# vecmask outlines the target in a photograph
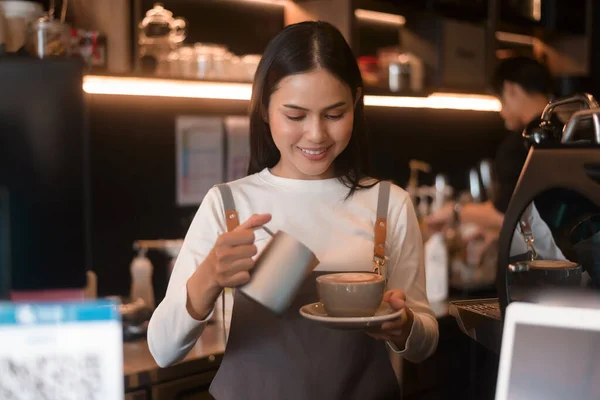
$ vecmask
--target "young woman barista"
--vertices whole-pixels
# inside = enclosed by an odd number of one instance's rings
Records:
[[[315,399],[399,399],[400,391],[387,353],[386,344],[408,360],[419,362],[433,353],[438,342],[438,325],[426,298],[421,236],[410,197],[399,187],[366,177],[367,141],[363,117],[362,80],[354,55],[339,31],[330,24],[322,22],[304,22],[286,27],[268,45],[261,60],[254,80],[251,105],[251,157],[248,176],[220,188],[210,189],[190,227],[172,273],[166,296],[151,318],[148,335],[150,349],[158,365],[165,366],[183,359],[199,338],[223,288],[240,286],[249,280],[254,257],[266,244],[268,236],[255,228],[267,224],[273,230],[281,229],[304,243],[316,254],[321,263],[303,285],[289,310],[279,318],[236,290],[230,333],[224,358],[209,392],[217,399]],[[315,277],[327,271],[373,271],[374,248],[377,256],[384,258],[389,290],[383,298],[395,309],[405,310],[398,319],[384,323],[380,331],[370,333],[330,329],[301,317],[298,310],[302,305],[317,301]],[[374,244],[383,234],[385,241],[380,248]],[[236,209],[231,215],[225,216],[226,209]],[[377,207],[380,196],[385,207]]]

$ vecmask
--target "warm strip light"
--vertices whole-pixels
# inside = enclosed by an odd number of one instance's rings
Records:
[[[238,100],[250,100],[252,87],[249,83],[225,83],[193,81],[182,81],[167,79],[151,79],[128,77],[109,77],[88,75],[84,77],[83,90],[90,94],[173,97],[205,99]],[[368,106],[444,109],[486,111],[500,111],[500,102],[495,97],[479,95],[468,95],[448,93],[435,93],[428,97],[384,96],[366,95],[363,102]]]
[[[413,108],[443,109],[456,110],[486,111],[497,112],[501,110],[501,105],[499,101],[493,97],[489,96],[475,95],[467,95],[448,93],[435,93],[427,97],[375,96],[366,95],[364,99],[365,105],[370,106]]]
[[[355,17],[365,20],[376,22],[387,23],[402,26],[406,24],[406,19],[404,16],[373,11],[361,9],[357,9],[355,12]]]
[[[496,39],[502,42],[512,43],[533,46],[536,40],[534,37],[526,35],[498,31],[495,34]]]
[[[429,108],[451,109],[460,110],[489,111],[499,112],[501,109],[501,103],[496,97],[484,95],[456,94],[454,93],[433,93],[427,99]]]
[[[392,96],[384,96],[364,95],[364,104],[367,106],[396,107],[403,108],[427,108],[427,104],[426,102],[427,98],[423,97]]]
[[[121,77],[85,76],[83,83],[83,89],[86,93],[95,94],[149,96],[195,98],[235,100],[249,100],[251,96],[251,85],[242,83],[197,82],[189,81],[180,81],[168,79],[152,79]]]

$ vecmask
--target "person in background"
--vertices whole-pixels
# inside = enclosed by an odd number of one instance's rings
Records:
[[[523,130],[530,125],[538,124],[543,110],[552,98],[553,82],[551,74],[547,68],[535,60],[527,57],[519,56],[503,60],[498,64],[492,79],[492,87],[502,104],[501,114],[508,132],[497,151],[494,162],[494,198],[484,203],[448,204],[435,213],[426,218],[425,225],[428,231],[433,232],[441,230],[454,221],[472,223],[485,230],[496,232],[501,229],[508,205],[516,186],[529,151],[528,144],[522,135]],[[551,123],[562,127],[561,121],[555,116]]]
[[[315,275],[327,271],[372,271],[374,266],[375,226],[381,183],[368,177],[366,138],[361,76],[353,53],[340,32],[330,24],[322,22],[304,22],[286,27],[269,43],[258,66],[252,90],[249,176],[228,184],[242,225],[234,227],[225,217],[225,201],[232,202],[215,187],[205,197],[187,233],[168,285],[166,296],[152,316],[147,333],[150,352],[161,367],[183,359],[193,347],[203,331],[221,292],[226,288],[235,288],[249,281],[255,257],[268,241],[268,235],[255,229],[267,223],[272,230],[283,230],[308,246],[321,262],[301,288],[293,305],[280,318],[235,290],[231,326],[225,355],[209,391],[217,400],[238,399],[316,399],[399,399],[401,392],[389,358],[387,346],[412,362],[421,362],[436,350],[439,326],[426,297],[422,239],[414,208],[408,194],[395,184],[390,187],[387,218],[385,242],[385,273],[388,289],[383,299],[395,310],[405,310],[398,318],[383,324],[379,330],[366,332],[335,330],[303,318],[298,313],[299,306],[317,301]]]

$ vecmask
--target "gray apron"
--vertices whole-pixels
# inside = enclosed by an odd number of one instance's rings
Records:
[[[327,272],[313,272],[304,282],[292,304],[284,314],[277,316],[239,291],[235,291],[230,332],[223,360],[210,388],[211,395],[217,400],[241,399],[248,400],[319,400],[354,399],[358,400],[401,399],[401,391],[389,358],[385,342],[375,340],[361,331],[345,331],[332,329],[301,317],[298,310],[304,305],[319,301],[314,278]],[[389,182],[381,182],[376,223],[385,228],[389,195]],[[229,187],[220,184],[226,215],[230,216],[235,208]],[[383,255],[381,248],[376,255]],[[227,224],[230,231],[234,225]]]

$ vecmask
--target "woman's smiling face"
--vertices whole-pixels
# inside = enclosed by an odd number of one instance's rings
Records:
[[[326,70],[319,68],[309,72],[288,76],[282,80],[270,97],[268,112],[268,120],[273,140],[281,155],[280,162],[271,170],[275,175],[293,179],[326,179],[334,176],[333,163],[337,156],[346,148],[352,135],[354,119],[354,101],[350,88]]]

